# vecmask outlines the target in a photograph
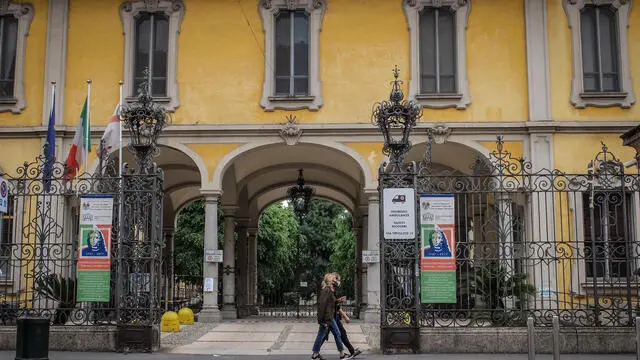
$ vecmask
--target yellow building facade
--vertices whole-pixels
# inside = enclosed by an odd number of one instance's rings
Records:
[[[583,175],[603,144],[622,161],[628,163],[627,173],[637,173],[635,149],[623,146],[620,135],[639,124],[640,112],[635,93],[640,91],[640,9],[631,1],[609,0],[225,0],[34,0],[0,2],[0,16],[18,18],[13,91],[0,105],[0,170],[11,175],[19,165],[41,154],[51,110],[51,82],[56,82],[56,156],[63,160],[69,151],[87,92],[87,79],[92,81],[90,111],[94,150],[119,100],[119,81],[123,82],[124,102],[134,102],[143,67],[151,67],[153,99],[171,113],[171,123],[162,134],[158,164],[165,169],[164,223],[167,233],[172,233],[178,211],[192,199],[207,199],[207,221],[216,221],[218,208],[224,210],[227,233],[238,230],[238,240],[225,238],[225,253],[232,253],[235,247],[248,249],[244,255],[225,257],[224,265],[254,269],[237,280],[234,273],[218,274],[217,266],[205,264],[205,276],[223,280],[223,305],[218,313],[217,296],[206,294],[202,320],[239,316],[239,306],[256,303],[255,240],[259,214],[268,205],[283,198],[302,167],[307,183],[315,188],[317,196],[341,203],[355,215],[358,240],[357,252],[376,249],[379,242],[378,168],[384,159],[382,136],[371,123],[372,105],[388,98],[395,64],[399,69],[405,95],[421,104],[424,112],[411,137],[414,146],[407,156],[407,161],[422,159],[431,133],[433,163],[440,168],[471,175],[473,163],[496,149],[496,135],[504,136],[504,149],[531,162],[532,170],[553,169]],[[368,304],[365,320],[380,323],[380,263],[362,264],[359,258],[359,303]],[[206,234],[205,248],[217,248],[217,235],[210,231]],[[96,168],[95,151],[90,156],[89,170]],[[571,274],[557,276],[570,282]],[[235,289],[242,292],[237,305]],[[132,159],[125,150],[125,162]]]

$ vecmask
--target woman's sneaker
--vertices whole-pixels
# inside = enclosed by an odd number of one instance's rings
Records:
[[[351,356],[345,354],[341,356],[340,355],[340,360],[346,360],[351,359]]]
[[[349,359],[353,359],[354,358],[360,354],[362,353],[362,351],[356,348],[354,351],[354,353],[350,354]]]
[[[320,354],[319,353],[317,357],[314,357],[312,354],[311,359],[318,360],[327,360]]]

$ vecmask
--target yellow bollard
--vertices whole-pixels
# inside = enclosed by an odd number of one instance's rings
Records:
[[[180,329],[179,315],[172,311],[169,311],[162,315],[161,322],[161,332],[179,332]]]
[[[194,323],[194,315],[193,311],[189,308],[186,307],[179,310],[178,315],[179,319],[179,323],[185,325],[190,325]]]

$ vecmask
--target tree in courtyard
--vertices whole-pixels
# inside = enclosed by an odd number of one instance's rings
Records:
[[[180,211],[177,221],[177,228],[173,238],[174,242],[174,273],[180,280],[194,284],[198,284],[202,283],[202,272],[204,249],[205,200],[197,200],[188,204]],[[223,214],[219,210],[218,231],[219,249],[222,245],[223,233]],[[165,251],[166,255],[170,252]]]
[[[341,293],[350,299],[354,299],[355,292],[356,254],[356,238],[353,229],[353,223],[351,214],[344,209],[334,220],[334,230],[331,243],[332,251],[330,258],[332,266],[342,276],[342,282]]]
[[[286,292],[295,291],[295,278],[297,263],[297,243],[299,236],[298,224],[291,208],[286,206],[282,203],[277,203],[264,210],[259,221],[257,245],[258,257],[258,281],[259,293],[269,299],[279,298]]]

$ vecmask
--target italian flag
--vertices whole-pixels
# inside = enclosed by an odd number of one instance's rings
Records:
[[[67,166],[67,171],[64,178],[68,180],[76,176],[78,171],[83,163],[88,160],[86,158],[91,150],[90,128],[90,124],[88,116],[88,99],[86,99],[82,110],[79,122],[76,129],[73,144],[70,149],[66,162]]]

